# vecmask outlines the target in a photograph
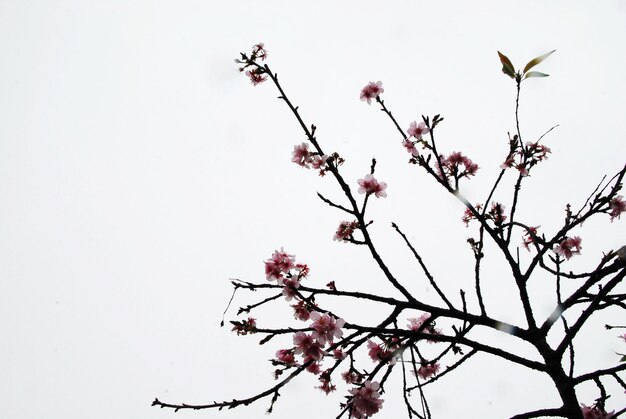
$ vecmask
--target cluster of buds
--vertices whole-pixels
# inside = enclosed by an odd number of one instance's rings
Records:
[[[235,63],[243,65],[239,69],[240,72],[245,72],[245,75],[249,77],[253,85],[257,85],[267,80],[264,68],[258,65],[256,60],[264,61],[267,57],[268,54],[264,47],[263,42],[253,45],[250,57],[245,54],[241,53],[241,59],[235,59]]]
[[[239,335],[245,335],[255,333],[256,329],[256,319],[251,317],[246,320],[238,321],[231,321],[231,323],[234,327],[231,329]]]
[[[524,146],[520,146],[517,135],[515,135],[510,141],[511,150],[505,161],[500,166],[501,169],[516,168],[522,176],[528,176],[531,168],[540,162],[547,159],[547,154],[551,152],[550,148],[537,142],[527,142]]]

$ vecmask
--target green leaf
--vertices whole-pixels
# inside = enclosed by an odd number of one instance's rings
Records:
[[[626,362],[626,355],[622,356],[622,357],[619,362]]]
[[[508,57],[498,51],[497,51],[501,62],[503,66],[502,71],[505,74],[512,78],[515,78],[515,71],[514,67]]]
[[[525,73],[533,67],[545,60],[549,56],[557,50],[552,50],[552,51],[537,57],[528,62],[524,68],[523,73]]]
[[[547,74],[535,71],[532,71],[525,74],[524,79],[532,77],[545,77],[550,76]]]

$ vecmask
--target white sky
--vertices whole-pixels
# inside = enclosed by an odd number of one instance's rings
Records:
[[[528,140],[536,138],[556,123],[561,125],[543,141],[554,151],[549,160],[536,169],[522,192],[521,220],[554,233],[568,201],[578,208],[604,174],[612,175],[624,165],[626,129],[626,1],[482,1],[396,1],[384,6],[375,1],[233,1],[4,1],[0,5],[0,416],[7,418],[241,418],[262,417],[267,401],[230,412],[178,412],[149,407],[154,397],[171,402],[202,403],[251,395],[273,384],[268,358],[290,342],[277,339],[259,348],[257,336],[237,337],[218,324],[231,292],[228,277],[264,282],[262,261],[281,246],[312,267],[312,283],[319,286],[333,279],[342,289],[362,289],[394,295],[363,250],[330,240],[342,215],[316,199],[315,191],[340,199],[336,185],[290,163],[291,149],[305,138],[270,84],[254,87],[237,71],[233,59],[259,41],[267,44],[270,64],[309,124],[316,123],[321,144],[347,158],[343,171],[353,185],[368,172],[371,157],[378,157],[377,177],[388,183],[388,199],[371,202],[372,234],[393,270],[428,302],[436,301],[389,224],[395,220],[406,230],[445,289],[458,301],[458,288],[471,289],[471,258],[465,239],[473,233],[460,222],[462,207],[409,164],[392,125],[377,108],[358,101],[359,89],[369,81],[384,81],[384,99],[404,128],[422,114],[445,116],[438,134],[439,147],[447,152],[462,151],[480,165],[479,175],[462,189],[471,200],[483,199],[507,151],[506,133],[513,130],[514,84],[500,72],[496,49],[506,53],[517,66],[556,47],[557,52],[539,67],[551,77],[525,83],[521,101],[522,130]],[[430,390],[434,418],[482,417],[497,418],[559,403],[548,381],[498,361],[482,357]],[[347,387],[327,397],[314,388],[315,380],[307,375],[283,391],[273,418],[333,418]],[[601,328],[605,322],[626,323],[617,310],[591,323],[579,343],[579,371],[613,365],[625,345]],[[606,216],[580,229],[584,253],[571,266],[582,269],[594,267],[603,252],[625,245],[626,219],[610,224]],[[485,270],[486,305],[501,318],[523,325],[504,273],[496,258]],[[361,307],[334,305],[349,322],[374,322],[387,312]],[[282,303],[256,314],[262,326],[291,324],[291,313]],[[380,418],[404,416],[400,395],[391,383]],[[551,311],[551,284],[536,280],[537,313]],[[612,409],[626,405],[625,395],[614,394],[607,405]],[[595,387],[582,390],[581,401],[593,403]],[[234,307],[254,300],[240,293]]]

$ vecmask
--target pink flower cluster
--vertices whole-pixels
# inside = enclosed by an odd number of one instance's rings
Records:
[[[505,208],[503,204],[497,202],[493,202],[491,207],[489,211],[485,214],[485,219],[493,221],[498,227],[502,225],[507,218],[508,217],[504,214]],[[476,218],[474,214],[469,207],[465,208],[462,218],[463,223],[465,223],[466,227],[468,226],[470,221]],[[474,208],[479,214],[483,206],[480,204],[476,204]]]
[[[292,161],[302,167],[307,168],[312,168],[316,170],[319,170],[321,175],[323,175],[327,168],[327,161],[329,156],[325,155],[321,155],[315,152],[310,152],[308,149],[308,144],[304,143],[299,144],[301,145],[295,145],[292,154]]]
[[[334,317],[330,314],[317,311],[313,302],[303,299],[297,292],[301,280],[308,276],[309,270],[307,265],[295,263],[295,256],[287,253],[282,249],[274,251],[271,258],[265,261],[265,272],[267,280],[276,280],[283,288],[283,293],[288,301],[294,298],[299,301],[293,306],[296,318],[302,321],[313,321],[309,326],[312,332],[298,331],[293,336],[293,348],[279,349],[275,355],[276,359],[274,363],[289,367],[297,365],[296,355],[301,355],[303,364],[307,365],[306,370],[316,375],[321,374],[321,360],[329,354],[324,349],[326,345],[332,345],[336,339],[340,339],[343,335],[342,327],[346,324],[343,319]],[[318,388],[327,393],[335,390],[335,386],[331,384],[329,374],[323,374],[320,378],[321,384]],[[344,359],[345,355],[340,348],[334,348],[332,356],[338,360]],[[277,370],[277,376],[281,371]]]
[[[321,345],[332,344],[335,338],[340,338],[344,335],[341,329],[346,322],[342,319],[336,319],[328,315],[327,313],[321,314],[316,311],[311,313],[310,319],[314,321],[310,326],[314,331],[312,335]]]
[[[357,371],[353,369],[350,370],[342,373],[341,375],[343,380],[348,384],[357,384],[361,382],[363,378],[361,374]]]
[[[500,168],[505,169],[513,167],[517,169],[521,174],[523,176],[528,176],[529,170],[538,163],[547,159],[547,154],[551,152],[550,148],[541,144],[538,142],[527,142],[524,147],[518,146],[514,152],[510,154],[502,165],[500,165]]]
[[[304,321],[310,320],[309,319],[314,306],[310,303],[303,300],[299,300],[297,304],[291,306],[294,310],[294,316],[297,320]]]
[[[257,85],[267,80],[267,76],[263,68],[258,66],[255,62],[257,59],[264,60],[266,59],[268,55],[263,43],[258,43],[253,46],[251,55],[249,59],[242,53],[242,60],[236,59],[234,62],[245,65],[239,68],[239,72],[244,72],[250,79],[253,85]],[[250,67],[254,68],[247,70],[245,69]]]
[[[352,399],[350,402],[350,418],[364,419],[378,413],[382,406],[384,400],[380,398],[379,390],[380,386],[378,382],[366,381],[362,387],[351,389],[350,392]]]
[[[466,207],[463,214],[462,219],[463,223],[468,227],[471,220],[476,218],[473,213],[469,207]],[[480,212],[482,208],[482,204],[476,204],[474,208],[478,212]]]
[[[296,264],[294,255],[287,254],[282,249],[273,253],[271,258],[265,261],[265,274],[267,280],[276,280],[279,284],[284,286],[283,292],[288,302],[297,294],[297,289],[299,288],[301,280],[308,276],[309,270],[308,266],[304,264]]]
[[[464,177],[474,176],[479,168],[477,164],[471,162],[473,161],[459,152],[453,152],[448,157],[440,156],[442,168],[444,173],[442,174],[439,167],[436,168],[440,178],[450,176],[457,180]]]
[[[419,331],[426,334],[437,335],[441,335],[441,330],[436,328],[435,327],[434,322],[430,321],[431,314],[427,313],[423,313],[419,318],[408,318],[409,323],[408,326],[410,330],[415,331]],[[435,340],[429,339],[428,341],[431,343],[436,342]]]
[[[399,347],[392,342],[386,342],[383,344],[378,344],[368,339],[367,345],[368,349],[368,354],[373,362],[377,362],[383,361],[385,362],[390,361],[391,365],[395,364],[396,360],[393,356],[395,350]]]
[[[374,176],[369,174],[362,179],[358,180],[359,187],[358,192],[363,194],[364,192],[368,195],[373,194],[378,198],[387,196],[385,189],[387,188],[387,184],[384,182],[378,182]]]
[[[622,195],[617,195],[609,201],[610,215],[612,222],[616,218],[620,219],[621,213],[626,212],[626,202]]]
[[[316,311],[310,313],[310,318],[314,322],[309,326],[313,329],[313,333],[308,334],[302,331],[296,332],[293,337],[293,341],[294,347],[289,349],[281,349],[276,352],[276,357],[279,362],[287,366],[292,366],[296,365],[295,355],[301,355],[303,364],[307,364],[306,370],[315,375],[321,374],[321,361],[328,353],[324,350],[324,346],[333,344],[335,338],[340,338],[344,335],[341,329],[345,325],[345,320],[335,318],[326,313],[321,314]],[[318,388],[327,394],[336,389],[331,383],[329,374],[325,373],[320,376],[321,385]],[[339,349],[335,349],[332,354],[335,359],[340,360],[345,359],[345,354]]]
[[[250,70],[248,70],[244,73],[250,78],[251,83],[255,86],[266,81],[267,77],[267,76],[262,68],[254,68]]]
[[[406,149],[413,157],[417,157],[419,153],[416,148],[416,143],[421,143],[425,148],[426,144],[422,137],[430,132],[430,130],[423,121],[418,124],[416,121],[412,121],[407,131],[409,137],[404,140],[402,144]],[[417,140],[411,140],[411,137],[415,138]]]
[[[571,237],[567,237],[559,244],[555,247],[554,251],[559,255],[564,257],[569,260],[573,255],[580,255],[581,245],[581,239],[579,236]]]
[[[334,235],[333,240],[338,241],[348,241],[352,236],[355,230],[359,228],[359,224],[358,221],[342,221]]]
[[[587,406],[581,403],[581,409],[584,419],[607,419],[613,417],[615,411],[607,412],[602,408],[595,405],[591,406]]]
[[[422,140],[422,136],[428,134],[431,130],[426,126],[424,122],[420,122],[419,125],[416,121],[412,121],[414,122],[411,122],[408,130],[407,131],[409,137],[413,137],[417,139],[418,140]]]
[[[384,90],[382,87],[382,81],[375,82],[377,83],[371,82],[367,84],[361,91],[360,96],[361,101],[367,101],[368,104],[371,104],[371,99],[377,99],[380,94],[384,92]]]
[[[423,362],[420,367],[417,371],[417,375],[423,379],[427,379],[432,377],[438,373],[441,366],[437,363],[429,363]]]

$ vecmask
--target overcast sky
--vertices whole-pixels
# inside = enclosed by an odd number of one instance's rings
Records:
[[[363,249],[332,241],[334,230],[344,216],[316,199],[315,191],[340,199],[337,185],[291,163],[291,149],[305,138],[271,84],[253,87],[232,60],[261,41],[269,50],[269,62],[308,124],[317,124],[320,143],[345,157],[344,174],[353,186],[368,172],[371,158],[378,158],[377,178],[388,183],[388,198],[369,202],[372,233],[384,257],[401,278],[417,278],[417,268],[389,224],[395,220],[405,229],[449,294],[458,296],[459,288],[471,289],[471,253],[464,240],[473,233],[460,222],[463,207],[414,166],[410,166],[393,127],[376,106],[359,101],[359,91],[368,81],[383,81],[385,101],[404,128],[422,115],[443,114],[437,145],[447,152],[461,151],[481,166],[477,176],[462,188],[471,201],[484,199],[507,151],[507,132],[514,130],[514,83],[501,73],[496,50],[506,53],[517,67],[554,48],[558,51],[537,68],[551,77],[524,82],[520,114],[523,134],[534,140],[555,124],[560,125],[542,141],[553,149],[549,160],[537,168],[522,190],[521,220],[554,233],[563,219],[566,202],[579,207],[605,173],[610,176],[624,166],[626,153],[626,1],[399,1],[383,3],[372,1],[1,1],[0,8],[0,416],[7,418],[262,418],[267,401],[229,412],[175,412],[150,407],[150,401],[202,403],[251,395],[273,384],[269,359],[290,340],[277,340],[260,347],[256,336],[238,337],[218,324],[232,291],[228,277],[263,282],[263,261],[281,246],[311,267],[311,284],[322,286],[332,279],[344,289],[361,289],[394,295]],[[558,405],[557,395],[547,380],[489,358],[477,358],[430,390],[434,418],[502,418],[531,409]],[[332,418],[348,389],[344,386],[328,397],[313,388],[317,382],[308,374],[283,391],[273,418]],[[626,323],[614,311],[590,323],[579,343],[578,372],[614,365],[625,344],[601,328],[605,322]],[[598,218],[577,232],[583,239],[583,255],[570,261],[572,268],[591,269],[605,252],[625,244],[626,222]],[[494,251],[493,265],[486,264],[486,302],[501,319],[524,325]],[[275,327],[293,323],[287,304],[280,302],[255,314],[262,326]],[[374,322],[386,313],[348,305],[337,308],[349,322]],[[391,385],[379,418],[401,417],[405,411],[396,384]],[[536,282],[537,314],[552,311],[551,283]],[[241,293],[225,318],[234,319],[237,307],[255,300]],[[598,391],[592,385],[580,391],[580,400],[591,405]],[[620,390],[612,395],[608,408],[623,408],[626,399]],[[411,288],[426,301],[435,302],[432,291],[424,285]]]

